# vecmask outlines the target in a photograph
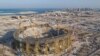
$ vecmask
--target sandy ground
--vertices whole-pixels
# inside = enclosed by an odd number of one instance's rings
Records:
[[[23,16],[23,18],[19,20],[20,19],[15,18],[13,18],[17,16],[11,17],[13,16],[0,16],[0,43],[6,43],[6,46],[10,46],[9,42],[10,43],[11,42],[13,35],[13,31],[14,33],[15,29],[18,29],[18,23],[19,25],[20,21],[24,21],[26,20],[26,21],[30,19],[34,20],[34,21],[36,20],[44,22],[49,22],[51,26],[52,25],[57,24],[57,21],[55,20],[58,20],[58,23],[67,25],[68,26],[73,28],[73,31],[74,29],[76,34],[77,32],[78,37],[76,37],[76,38],[78,42],[75,44],[73,44],[74,50],[72,50],[69,54],[69,56],[87,56],[91,54],[94,50],[99,49],[100,49],[100,16],[99,16],[100,14],[96,14],[96,12],[92,15],[86,16],[85,17],[83,13],[83,16],[77,15],[79,16],[74,15],[70,15],[70,12],[68,16],[67,14],[69,13],[67,11],[66,13],[62,14],[64,13],[60,13],[61,16],[54,16],[57,14],[53,13],[48,13],[40,14],[25,16]],[[3,44],[0,44],[0,47],[2,47],[1,45]],[[82,43],[84,44],[81,44]]]

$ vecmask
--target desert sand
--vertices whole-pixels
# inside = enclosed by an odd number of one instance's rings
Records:
[[[20,15],[23,17],[20,19],[18,19],[18,15],[11,16],[13,15],[7,16],[0,16],[0,48],[3,49],[1,48],[4,42],[5,45],[3,45],[8,47],[4,47],[7,48],[9,47],[10,50],[10,47],[11,49],[10,44],[13,40],[13,32],[17,30],[16,29],[20,28],[19,27],[19,23],[24,21],[28,21],[29,23],[29,19],[33,19],[32,20],[40,23],[43,22],[47,22],[51,25],[56,25],[57,23],[71,27],[72,27],[75,32],[75,33],[79,36],[75,38],[77,39],[76,41],[73,45],[73,50],[71,50],[71,52],[66,54],[66,51],[62,56],[70,55],[68,56],[93,56],[97,55],[100,56],[99,52],[100,48],[100,13],[96,12],[88,12],[88,14],[84,12],[80,12],[76,13],[72,12],[63,12],[59,11],[61,12],[50,12],[39,14],[24,15]],[[9,55],[12,56],[15,56],[16,51],[15,53],[12,54],[12,53],[8,55],[9,56]],[[6,51],[7,53],[5,54],[8,54],[8,52]],[[58,19],[58,23],[57,21]],[[25,23],[24,25],[26,25]]]

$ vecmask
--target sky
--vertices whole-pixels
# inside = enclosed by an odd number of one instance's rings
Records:
[[[100,0],[0,0],[0,8],[100,8]]]

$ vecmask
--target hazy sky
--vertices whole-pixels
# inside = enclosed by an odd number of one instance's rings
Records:
[[[97,8],[100,8],[100,0],[0,0],[0,8],[70,8],[83,7]]]

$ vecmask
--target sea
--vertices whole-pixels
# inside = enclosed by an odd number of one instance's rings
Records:
[[[38,13],[42,13],[55,11],[60,10],[62,9],[52,9],[54,8],[46,9],[42,8],[36,9],[37,8],[33,9],[35,8],[28,9],[24,9],[26,8],[22,9],[16,8],[18,9],[0,9],[0,15],[20,15],[25,14]]]

